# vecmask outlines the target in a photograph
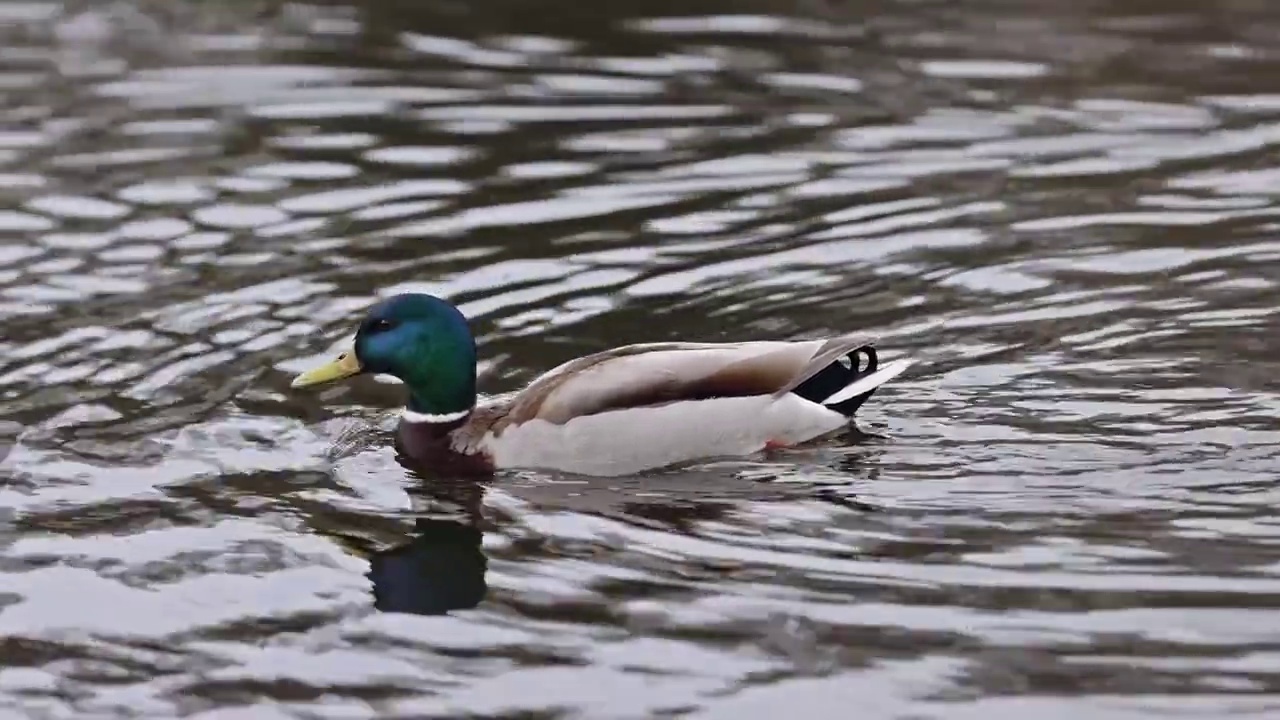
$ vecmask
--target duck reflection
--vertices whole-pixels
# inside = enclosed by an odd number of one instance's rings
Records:
[[[412,528],[406,527],[404,515],[352,517],[346,532],[333,533],[348,549],[370,562],[366,576],[371,581],[374,608],[381,612],[439,615],[477,607],[487,596],[488,559],[481,548],[487,520],[483,517],[484,498],[492,478],[429,472],[397,456],[396,460],[414,481],[408,490]],[[790,502],[806,497],[860,510],[877,510],[857,499],[852,483],[774,482],[774,469],[787,470],[789,466],[759,465],[727,464],[630,477],[603,479],[544,478],[535,482],[502,481],[502,492],[510,493],[532,508],[578,513],[686,533],[700,522],[724,520],[732,510],[746,503]],[[824,464],[846,475],[865,474],[865,456],[876,452],[873,444],[834,458],[827,456]]]
[[[486,596],[487,559],[482,550],[481,507],[485,486],[472,479],[446,480],[431,478],[411,493],[416,517],[411,537],[405,542],[369,554],[370,568],[367,574],[373,585],[374,606],[378,611],[434,615],[476,607]]]

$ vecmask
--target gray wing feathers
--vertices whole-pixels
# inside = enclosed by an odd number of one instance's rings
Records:
[[[866,334],[849,334],[826,340],[710,344],[704,343],[667,343],[627,346],[570,361],[542,375],[511,401],[507,421],[517,423],[536,418],[561,425],[576,417],[632,407],[650,406],[677,401],[756,395],[783,396],[845,354],[872,341]]]

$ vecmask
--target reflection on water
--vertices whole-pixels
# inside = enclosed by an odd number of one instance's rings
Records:
[[[644,717],[809,717],[960,718],[1043,714],[1097,718],[1269,716],[1276,713],[1278,570],[1277,232],[1280,11],[1273,3],[839,2],[373,3],[33,2],[0,1],[0,672],[0,708],[27,717]],[[292,374],[331,353],[374,299],[413,288],[448,296],[476,323],[485,392],[508,391],[567,358],[629,341],[794,338],[860,329],[879,334],[884,354],[923,360],[858,413],[863,435],[785,453],[608,480],[513,472],[480,485],[405,470],[389,444],[400,387],[370,380],[303,396],[287,388]]]
[[[484,486],[473,481],[453,481],[437,478],[424,478],[424,487],[419,491],[434,499],[453,500],[461,512],[460,519],[439,519],[431,517],[415,517],[412,534],[408,540],[392,547],[374,551],[370,557],[369,579],[372,583],[374,606],[379,611],[432,615],[476,607],[485,597],[487,560],[482,549],[482,532],[479,525]]]

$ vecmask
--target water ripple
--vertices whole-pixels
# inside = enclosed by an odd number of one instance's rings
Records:
[[[969,717],[1038,713],[1102,718],[1270,716],[1276,689],[1274,621],[1280,598],[1274,467],[1279,454],[1274,167],[1280,104],[1268,71],[1280,16],[1266,3],[1167,4],[1156,10],[1059,3],[766,7],[703,0],[673,16],[640,5],[464,6],[346,3],[261,8],[124,1],[94,8],[39,1],[0,4],[0,193],[0,548],[0,707],[26,717],[766,717],[784,713],[844,719],[855,702],[867,717]],[[517,472],[483,483],[419,477],[399,466],[388,443],[401,388],[371,379],[306,397],[288,391],[289,375],[346,341],[361,310],[379,297],[412,289],[451,297],[475,323],[485,391],[508,391],[562,360],[622,342],[800,337],[857,329],[879,334],[886,358],[910,353],[921,361],[859,413],[864,433],[789,452],[601,481]]]

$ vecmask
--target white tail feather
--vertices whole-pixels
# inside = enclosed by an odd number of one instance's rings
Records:
[[[862,377],[837,391],[822,401],[821,405],[834,405],[861,395],[874,389],[898,376],[908,368],[915,361],[908,359],[899,359],[890,362],[868,375]]]

